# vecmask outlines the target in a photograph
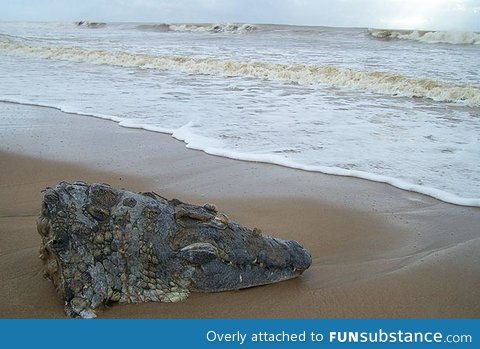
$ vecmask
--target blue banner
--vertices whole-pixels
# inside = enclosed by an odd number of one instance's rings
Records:
[[[2,343],[17,348],[136,348],[203,348],[207,349],[234,348],[354,348],[410,348],[435,349],[448,348],[452,349],[479,348],[480,320],[269,320],[216,320],[4,320],[0,320]]]

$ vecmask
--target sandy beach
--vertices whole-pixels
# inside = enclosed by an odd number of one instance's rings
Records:
[[[232,219],[275,236],[297,240],[311,252],[313,264],[300,278],[276,284],[233,292],[203,294],[195,293],[181,303],[151,303],[136,305],[115,305],[97,313],[100,318],[459,318],[480,318],[480,208],[451,205],[423,195],[401,190],[385,184],[347,177],[325,175],[261,163],[245,162],[213,156],[186,148],[183,143],[163,134],[121,127],[109,121],[64,113],[55,109],[0,102],[0,273],[0,316],[4,318],[64,318],[63,304],[50,281],[43,278],[38,251],[40,240],[34,225],[41,205],[42,190],[63,180],[70,181],[102,182],[134,191],[155,191],[163,196],[199,204],[213,202]]]

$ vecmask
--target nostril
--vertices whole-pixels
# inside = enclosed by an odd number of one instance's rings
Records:
[[[257,260],[260,266],[271,268],[288,268],[290,257],[289,259],[290,253],[286,250],[280,249],[270,251],[262,250],[258,253]]]

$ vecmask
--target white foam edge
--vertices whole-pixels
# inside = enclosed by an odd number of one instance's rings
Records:
[[[414,184],[401,179],[375,174],[363,171],[343,169],[343,168],[301,164],[284,158],[278,155],[270,154],[256,154],[232,151],[227,150],[213,146],[206,145],[213,142],[207,138],[188,132],[188,124],[172,132],[172,137],[185,143],[187,148],[202,151],[208,154],[223,157],[244,161],[265,163],[312,172],[317,172],[325,174],[358,178],[376,182],[388,184],[400,189],[426,195],[448,203],[463,206],[476,206],[480,207],[480,198],[466,198],[431,187]]]
[[[167,134],[171,135],[174,138],[185,143],[188,149],[198,150],[208,154],[237,160],[270,164],[311,172],[316,172],[331,175],[359,178],[375,182],[384,183],[403,190],[426,195],[447,203],[462,206],[480,207],[480,198],[466,198],[431,187],[413,184],[404,180],[390,177],[357,170],[350,170],[334,167],[301,164],[272,154],[254,154],[227,150],[213,146],[217,141],[205,137],[196,135],[188,131],[191,122],[175,130],[149,125],[145,125],[115,116],[95,113],[86,113],[70,107],[62,106],[57,106],[34,102],[19,98],[14,99],[0,97],[0,102],[4,102],[17,104],[51,108],[59,110],[66,113],[99,118],[114,121],[121,127],[140,129]]]

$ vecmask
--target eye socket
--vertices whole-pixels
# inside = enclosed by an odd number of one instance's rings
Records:
[[[193,243],[183,248],[178,252],[178,256],[193,263],[201,265],[209,262],[214,259],[218,259],[218,251],[216,247],[209,243]]]

